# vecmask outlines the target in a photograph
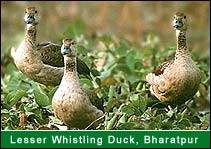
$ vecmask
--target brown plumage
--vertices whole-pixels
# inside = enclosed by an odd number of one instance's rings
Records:
[[[64,67],[64,60],[62,55],[60,51],[61,47],[61,45],[56,44],[49,42],[43,42],[36,45],[37,49],[41,54],[41,59],[45,65],[46,64],[53,66],[60,67]],[[78,58],[77,59],[77,69],[78,73],[87,77],[90,78],[90,71],[88,67],[83,61]]]
[[[77,64],[76,58],[77,56],[77,49],[73,40],[71,39],[67,39],[63,40],[63,46],[62,44],[61,52],[64,56],[64,58],[65,68],[63,77],[58,89],[55,93],[52,100],[52,104],[54,111],[56,117],[57,117],[67,125],[67,126],[82,129],[86,128],[87,126],[100,117],[103,116],[103,101],[99,99],[95,93],[88,90],[86,90],[80,86],[79,81],[78,75],[76,70]],[[97,125],[93,125],[92,129],[93,128]]]
[[[36,42],[36,34],[37,32],[36,27],[38,23],[38,13],[35,7],[30,7],[25,10],[25,15],[24,20],[27,25],[27,28],[24,41],[21,43],[17,49],[12,49],[11,54],[18,69],[23,72],[26,76],[35,81],[46,85],[54,86],[59,85],[63,75],[63,70],[64,62],[63,57],[60,52],[61,47],[60,45],[49,42],[45,42],[38,44]],[[90,72],[89,68],[87,66],[84,62],[79,59],[77,59],[78,65],[78,70],[79,74],[81,74],[89,76]]]
[[[159,100],[163,102],[167,102],[175,104],[181,104],[183,103],[195,95],[195,94],[198,90],[200,82],[200,71],[195,64],[191,58],[191,57],[186,45],[186,33],[187,27],[186,16],[182,13],[176,13],[174,17],[173,26],[176,30],[177,43],[177,47],[175,57],[173,61],[165,63],[159,67],[153,72],[155,73],[149,73],[146,77],[147,82],[150,84],[150,89],[152,94],[156,96]]]
[[[156,76],[163,74],[164,70],[170,65],[174,62],[172,61],[169,61],[165,62],[158,66],[153,72]]]
[[[38,50],[41,54],[41,58],[43,62],[43,63],[54,66],[59,67],[63,67],[64,65],[64,63],[63,56],[62,56],[60,51],[61,47],[60,45],[51,43],[52,42],[44,42],[40,43],[36,45],[37,47],[37,52]]]

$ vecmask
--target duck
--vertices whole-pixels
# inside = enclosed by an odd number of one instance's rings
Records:
[[[11,53],[11,55],[17,68],[29,78],[39,83],[49,86],[56,86],[60,84],[63,75],[64,63],[63,57],[61,53],[60,54],[61,45],[55,44],[51,42],[48,42],[36,43],[37,26],[39,22],[39,17],[38,12],[35,7],[29,7],[25,9],[24,23],[25,21],[26,25],[26,31],[24,40],[22,41],[18,47],[19,48],[12,48]],[[90,78],[90,70],[88,66],[83,61],[78,58],[77,59],[78,69],[77,71],[88,78]]]
[[[186,42],[186,33],[188,28],[186,15],[184,13],[178,12],[174,15],[173,23],[173,27],[176,31],[176,44],[177,42],[176,52],[174,56],[174,59],[164,63],[157,67],[157,68],[154,72],[146,74],[146,80],[147,82],[150,86],[150,91],[156,98],[162,102],[163,102],[176,105],[180,105],[184,103],[188,100],[192,98],[196,93],[198,91],[201,80],[201,75],[200,70],[195,63],[191,57],[190,51],[188,50]]]
[[[70,128],[84,129],[91,124],[91,123],[104,115],[103,102],[103,100],[99,99],[95,92],[82,88],[80,84],[77,69],[77,50],[74,39],[68,38],[67,38],[63,40],[63,44],[61,48],[61,52],[64,58],[64,74],[61,82],[58,88],[54,94],[52,100],[52,105],[54,112],[55,117],[59,119],[66,125]],[[94,129],[98,123],[97,123],[90,128]]]

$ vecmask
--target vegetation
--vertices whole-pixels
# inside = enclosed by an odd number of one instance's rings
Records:
[[[81,78],[80,81],[84,88],[90,89],[96,92],[100,98],[104,98],[105,116],[105,120],[100,127],[95,129],[109,130],[111,129],[120,130],[139,129],[146,130],[169,129],[210,130],[210,23],[210,2],[193,1],[151,2],[81,2],[73,1],[69,2],[31,1],[14,2],[2,1],[1,38],[1,130],[33,130],[38,129],[63,130],[68,128],[61,121],[54,117],[51,103],[52,97],[57,87],[44,86],[33,81],[28,78],[17,69],[10,55],[10,51],[12,47],[17,47],[24,36],[24,27],[23,17],[25,8],[29,6],[36,6],[41,17],[37,34],[38,42],[45,41],[51,41],[60,44],[63,38],[69,37],[74,39],[78,42],[79,57],[90,67],[92,75],[92,79]],[[172,106],[161,103],[152,95],[150,94],[149,87],[145,79],[146,74],[153,71],[157,65],[173,57],[176,48],[175,37],[175,30],[171,26],[171,21],[176,11],[181,11],[187,14],[189,28],[188,29],[187,39],[188,47],[191,51],[192,57],[201,71],[202,78],[199,90],[193,98],[180,106]],[[193,11],[193,9],[199,10],[201,11]]]
[[[193,98],[180,106],[172,106],[161,103],[154,97],[150,94],[148,85],[145,80],[146,74],[152,71],[159,64],[165,61],[173,56],[175,51],[175,45],[162,48],[158,37],[153,34],[148,34],[143,48],[134,42],[129,42],[128,40],[107,34],[93,36],[85,35],[86,29],[86,25],[81,21],[77,20],[70,25],[66,27],[66,31],[61,37],[65,36],[75,38],[78,44],[79,56],[90,67],[92,75],[92,79],[81,78],[80,83],[86,88],[92,89],[97,93],[99,97],[104,99],[105,113],[105,120],[98,129],[111,130],[109,129],[122,130],[129,130],[133,129],[152,130],[162,129],[199,130],[210,129],[210,111],[209,107],[210,103],[210,72],[209,68],[210,64],[209,57],[203,58],[197,57],[197,53],[192,53],[193,59],[197,62],[197,66],[201,69],[202,79],[199,90]],[[39,84],[29,79],[16,68],[9,54],[5,52],[1,59],[2,68],[1,85],[1,130],[16,129],[22,130],[27,129],[31,130],[38,129],[56,129],[63,130],[67,128],[61,121],[54,117],[51,103],[52,97],[57,88]]]

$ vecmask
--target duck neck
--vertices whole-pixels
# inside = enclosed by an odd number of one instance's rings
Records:
[[[186,42],[186,31],[184,31],[176,30],[177,45],[176,53],[175,58],[177,58],[177,57],[186,55],[188,52]]]
[[[78,78],[77,70],[76,65],[76,57],[72,57],[64,56],[65,65],[64,72],[65,70],[64,75],[64,76],[68,76],[69,79],[71,75],[71,78]]]
[[[36,36],[36,25],[27,24],[27,28],[25,36],[25,43],[27,47],[34,47],[35,46]]]

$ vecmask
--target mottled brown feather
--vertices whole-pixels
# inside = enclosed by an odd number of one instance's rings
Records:
[[[169,65],[173,64],[173,60],[169,61],[163,63],[156,68],[153,72],[156,76],[163,74],[164,70],[168,67],[169,67]]]
[[[44,64],[46,64],[57,67],[64,67],[64,60],[62,55],[60,51],[61,50],[61,46],[60,45],[49,42],[43,42],[37,45],[37,49],[41,54],[41,58]],[[79,74],[90,77],[90,70],[88,66],[87,66],[85,62],[84,62],[78,58],[77,59],[77,70]]]
[[[103,111],[104,112],[103,102],[104,102],[102,98],[100,98],[96,95],[97,94],[89,90],[85,89],[83,89],[83,90],[89,98],[92,104],[95,106],[99,109]]]

